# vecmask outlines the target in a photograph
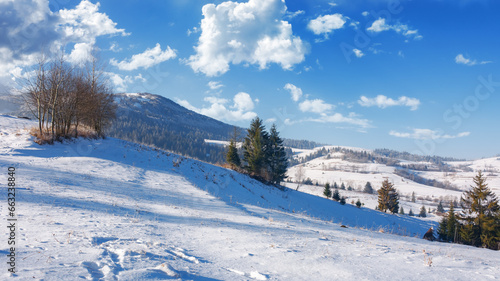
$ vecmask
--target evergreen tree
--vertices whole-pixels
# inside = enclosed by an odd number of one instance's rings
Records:
[[[252,120],[250,127],[247,131],[247,136],[245,137],[243,146],[244,150],[244,160],[246,164],[245,168],[250,175],[256,176],[262,179],[269,179],[266,167],[267,165],[268,147],[269,137],[264,127],[262,119],[258,117]]]
[[[330,189],[330,185],[331,184],[327,183],[325,185],[324,191],[323,193],[326,198],[330,198],[332,196],[331,187]]]
[[[378,191],[378,206],[380,210],[386,212],[388,209],[392,214],[398,213],[399,209],[399,196],[392,183],[391,184],[387,178],[382,184],[382,186]]]
[[[427,212],[425,208],[425,206],[422,206],[420,210],[419,217],[427,217]]]
[[[447,240],[453,242],[457,242],[457,235],[460,225],[459,221],[458,221],[454,211],[454,207],[452,203],[450,203],[450,208],[447,215]]]
[[[415,192],[412,192],[411,198],[411,202],[415,203],[416,201]]]
[[[448,236],[449,238],[448,227],[447,229],[448,221],[447,216],[443,216],[439,224],[439,227],[437,232],[438,236],[438,239],[441,241],[449,241]]]
[[[346,188],[343,182],[342,181],[340,188],[341,190],[345,190]]]
[[[352,191],[354,189],[350,186],[348,186],[347,190],[350,191]]]
[[[358,199],[355,204],[357,206],[355,207],[361,208],[362,204],[359,198]]]
[[[496,195],[491,191],[486,183],[486,179],[480,171],[473,179],[474,184],[469,191],[465,191],[461,198],[461,203],[462,211],[459,218],[464,225],[460,233],[462,241],[466,244],[477,246],[482,246],[497,250],[500,239],[500,226],[498,218],[500,214],[500,209]]]
[[[285,150],[283,145],[283,141],[280,137],[275,125],[273,124],[270,131],[269,142],[269,152],[268,159],[271,178],[271,182],[274,184],[278,184],[286,178],[286,174],[288,165],[288,162]]]
[[[332,197],[333,200],[338,201],[341,199],[340,196],[338,189],[335,189],[333,194]]]
[[[411,208],[410,209],[410,210],[408,214],[410,216],[414,216],[414,214]]]
[[[374,191],[373,190],[372,186],[370,182],[367,182],[365,185],[363,192],[365,192],[363,193],[373,194]]]
[[[226,156],[226,160],[228,164],[230,164],[232,169],[238,168],[241,166],[241,162],[240,158],[238,154],[237,146],[236,145],[238,136],[238,132],[235,126],[234,128],[233,135],[230,141],[229,147]]]
[[[444,213],[445,211],[442,204],[442,201],[439,201],[439,203],[437,207],[437,211],[440,213]]]
[[[345,205],[346,203],[346,198],[343,196],[342,196],[339,201],[339,202],[341,205]]]
[[[403,206],[401,206],[399,212],[399,214],[404,215],[405,215],[404,209]]]
[[[333,187],[334,189],[338,189],[338,186],[336,182],[334,182]]]

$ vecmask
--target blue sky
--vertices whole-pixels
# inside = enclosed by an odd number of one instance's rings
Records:
[[[4,89],[15,85],[20,77],[27,75],[42,47],[53,52],[63,47],[69,61],[75,64],[83,62],[93,48],[101,60],[107,64],[106,71],[116,92],[148,92],[165,96],[193,110],[231,124],[247,127],[251,119],[259,115],[269,126],[274,122],[284,137],[317,141],[322,143],[369,148],[388,148],[422,154],[475,158],[492,156],[499,153],[500,57],[500,2],[493,0],[442,0],[396,1],[390,0],[283,1],[277,0],[215,1],[177,0],[169,1],[92,1],[0,0],[0,82]]]

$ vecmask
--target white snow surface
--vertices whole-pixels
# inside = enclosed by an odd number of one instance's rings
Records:
[[[232,171],[162,151],[111,138],[103,140],[83,140],[41,146],[33,142],[28,130],[35,122],[0,115],[0,183],[7,184],[7,168],[16,167],[16,206],[17,222],[16,243],[17,271],[14,280],[304,280],[496,280],[500,275],[500,252],[460,245],[425,241],[419,237],[431,226],[436,226],[435,222],[378,212],[367,208],[360,209],[348,204],[344,206],[327,199],[289,189],[282,191]],[[5,261],[9,251],[7,243],[7,194],[4,188],[0,205],[3,233],[0,249],[2,260],[0,279],[6,280],[9,276]]]

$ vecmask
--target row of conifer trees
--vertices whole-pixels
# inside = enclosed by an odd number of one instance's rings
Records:
[[[251,121],[251,125],[247,130],[247,134],[243,141],[242,150],[243,148],[243,161],[241,161],[239,152],[238,152],[236,131],[230,142],[226,158],[227,163],[230,164],[233,169],[246,172],[251,176],[265,182],[277,185],[286,178],[286,174],[288,162],[282,140],[274,123],[268,133],[261,118],[257,117]]]

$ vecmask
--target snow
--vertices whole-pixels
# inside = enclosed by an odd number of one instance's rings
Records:
[[[281,191],[229,170],[158,150],[111,138],[103,140],[80,140],[59,144],[38,146],[27,132],[36,122],[0,115],[0,181],[5,184],[7,167],[16,166],[18,228],[16,235],[17,279],[22,280],[269,280],[404,280],[496,280],[500,274],[500,252],[460,245],[425,241],[419,237],[431,226],[436,226],[435,221],[381,213],[368,208],[359,209],[349,204],[344,206],[315,195],[289,189]],[[7,225],[5,197],[0,203],[3,229]],[[6,233],[0,247],[2,257],[8,254]],[[4,265],[0,279],[7,279],[9,275]]]

